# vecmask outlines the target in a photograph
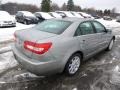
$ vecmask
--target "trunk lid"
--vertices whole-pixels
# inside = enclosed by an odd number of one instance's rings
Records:
[[[15,43],[16,46],[19,50],[21,52],[30,58],[32,57],[32,52],[28,50],[27,51],[24,47],[24,41],[30,41],[35,43],[39,40],[41,40],[56,36],[56,34],[49,33],[34,29],[35,28],[29,28],[31,29],[22,30],[15,32],[16,40],[16,45]]]

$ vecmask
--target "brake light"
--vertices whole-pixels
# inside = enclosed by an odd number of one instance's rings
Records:
[[[34,53],[39,54],[43,54],[49,50],[52,45],[52,43],[51,42],[47,43],[36,43],[28,41],[25,41],[24,44],[24,48]]]

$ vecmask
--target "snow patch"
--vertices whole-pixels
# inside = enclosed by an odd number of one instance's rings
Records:
[[[100,22],[104,25],[105,25],[105,27],[109,29],[114,28],[120,27],[120,23],[116,22],[116,20],[106,21],[108,20],[100,19],[95,19]]]
[[[11,52],[6,52],[8,53],[0,54],[0,73],[4,72],[5,71],[10,68],[17,66],[18,64],[15,59],[14,60],[13,53]]]

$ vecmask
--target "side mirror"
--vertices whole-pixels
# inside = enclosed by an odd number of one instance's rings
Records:
[[[23,18],[26,16],[22,15]]]
[[[106,32],[110,32],[111,34],[112,30],[110,29],[106,29]]]

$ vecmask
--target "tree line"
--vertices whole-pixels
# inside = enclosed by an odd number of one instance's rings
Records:
[[[24,10],[29,11],[35,13],[33,12],[41,11],[45,12],[56,11],[60,10],[63,11],[81,11],[95,15],[98,14],[96,15],[102,16],[106,15],[115,16],[116,14],[115,15],[116,11],[116,8],[111,9],[113,10],[107,9],[103,10],[105,11],[101,10],[97,10],[94,8],[81,8],[81,6],[77,5],[75,5],[73,0],[68,0],[68,2],[63,4],[61,7],[57,4],[53,2],[50,0],[42,0],[40,7],[35,6],[37,5],[25,4],[11,3],[7,3],[3,4],[0,6],[2,10],[8,11],[10,14],[14,14],[18,11],[22,11]]]
[[[3,10],[9,12],[11,14],[16,14],[17,11],[26,11],[24,10],[28,11],[33,12],[39,11],[39,8],[37,6],[28,4],[24,4],[12,3],[6,3],[1,5],[1,10]]]

